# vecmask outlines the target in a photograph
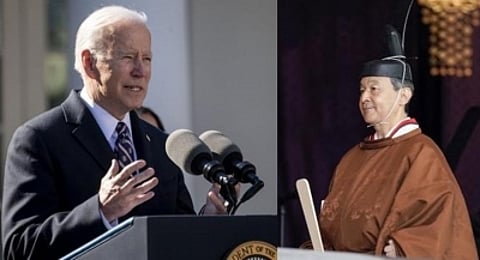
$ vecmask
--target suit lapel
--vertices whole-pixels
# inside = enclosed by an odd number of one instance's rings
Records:
[[[133,110],[130,114],[130,117],[132,130],[132,134],[135,147],[136,154],[138,159],[144,159],[147,163],[151,161],[152,157],[151,150],[151,142],[150,137],[142,126],[139,118]]]
[[[94,161],[100,165],[106,172],[110,166],[111,161],[114,156],[114,154],[108,142],[105,138],[100,128],[90,112],[79,96],[78,92],[74,90],[70,94],[66,101],[62,105],[65,117],[66,123],[73,125],[72,135],[89,153]]]

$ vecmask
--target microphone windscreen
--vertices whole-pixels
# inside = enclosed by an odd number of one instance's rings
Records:
[[[235,154],[238,158],[241,162],[242,158],[241,152],[238,146],[236,145],[228,138],[222,133],[216,130],[208,130],[201,134],[199,137],[208,147],[213,154],[216,160],[220,161],[220,162],[224,163],[225,158],[230,155]]]
[[[167,154],[172,161],[185,172],[198,175],[203,173],[194,169],[194,162],[198,157],[203,156],[211,157],[209,148],[190,130],[186,129],[177,129],[171,133],[168,137],[166,141],[165,147]]]

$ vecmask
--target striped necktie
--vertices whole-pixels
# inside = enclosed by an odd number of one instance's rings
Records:
[[[134,150],[133,144],[130,138],[128,126],[123,122],[118,122],[118,123],[115,129],[117,133],[117,138],[115,144],[115,149],[114,151],[120,165],[120,169],[122,169],[134,160]]]

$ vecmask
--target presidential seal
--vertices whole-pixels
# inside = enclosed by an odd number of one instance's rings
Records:
[[[266,242],[260,241],[249,241],[239,245],[233,249],[230,253],[224,260],[277,260],[277,252],[276,247]]]

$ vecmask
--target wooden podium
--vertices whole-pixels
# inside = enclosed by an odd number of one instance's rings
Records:
[[[277,216],[270,215],[246,216],[156,216],[134,217],[127,220],[93,240],[60,259],[132,259],[136,260],[159,259],[224,259],[237,247],[241,244],[250,241],[262,241],[277,247],[279,239],[279,229]]]

